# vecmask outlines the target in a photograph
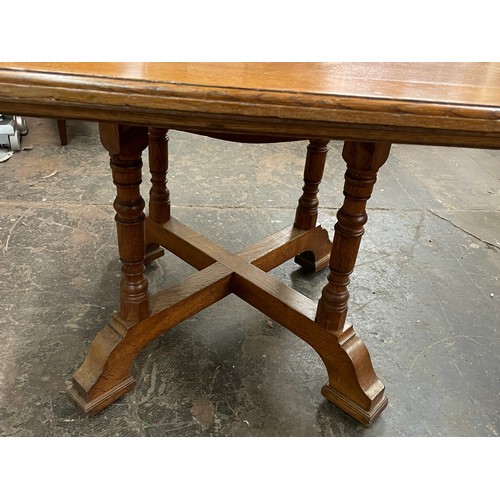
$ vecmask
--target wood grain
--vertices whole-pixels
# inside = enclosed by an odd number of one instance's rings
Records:
[[[252,134],[273,136],[385,141],[396,143],[408,143],[500,148],[500,63],[188,63],[2,63],[0,67],[0,106],[4,112],[60,118],[76,118],[147,125],[204,132]]]

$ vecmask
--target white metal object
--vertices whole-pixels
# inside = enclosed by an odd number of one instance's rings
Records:
[[[21,136],[26,135],[28,132],[27,125],[25,119],[19,116],[13,115],[4,115],[0,114],[0,147],[6,147],[13,151],[21,151]]]

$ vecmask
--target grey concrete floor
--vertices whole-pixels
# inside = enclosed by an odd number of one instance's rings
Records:
[[[363,426],[323,399],[319,391],[327,376],[321,361],[307,344],[233,295],[160,336],[141,353],[133,367],[136,389],[93,418],[80,416],[64,394],[73,373],[83,360],[91,341],[116,308],[119,272],[112,203],[114,192],[106,153],[100,145],[95,123],[68,121],[69,145],[60,147],[55,121],[31,118],[23,145],[29,147],[0,166],[0,436],[498,436],[500,420],[500,151],[394,145],[390,159],[382,169],[369,208],[369,220],[351,285],[350,320],[368,347],[376,371],[386,387],[390,405],[370,428]],[[251,145],[228,143],[178,132],[171,132],[169,185],[176,217],[233,251],[239,249],[292,222],[301,186],[306,143]],[[341,198],[344,163],[340,155],[342,144],[333,141],[320,194],[320,221],[331,233]],[[306,274],[290,261],[272,272],[275,276],[315,300],[326,282],[326,270],[314,275]],[[174,256],[166,255],[146,270],[153,291],[188,276],[193,270]]]

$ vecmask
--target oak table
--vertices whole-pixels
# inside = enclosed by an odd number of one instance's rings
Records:
[[[392,143],[399,143],[500,149],[500,63],[4,63],[0,65],[0,110],[5,114],[99,121],[100,140],[108,152],[117,195],[114,203],[122,274],[119,311],[95,338],[81,367],[75,373],[68,395],[85,414],[95,414],[132,389],[131,365],[138,354],[153,338],[233,292],[303,339],[318,353],[329,375],[321,394],[363,424],[370,424],[388,404],[383,385],[376,375],[364,343],[347,320],[348,286],[367,218],[365,207],[376,181],[377,172],[387,159]],[[305,161],[304,184],[293,224],[240,252],[230,253],[170,216],[169,192],[166,186],[168,128],[234,141],[259,142],[310,140]],[[329,140],[345,140],[343,152],[346,168],[343,206],[339,209],[332,243],[326,230],[317,225],[318,193]],[[313,272],[329,266],[328,279],[318,304],[274,279],[266,272],[291,258]],[[143,266],[163,254],[166,248],[198,270],[183,282],[150,296]],[[148,146],[152,183],[147,217],[140,191],[142,153]]]

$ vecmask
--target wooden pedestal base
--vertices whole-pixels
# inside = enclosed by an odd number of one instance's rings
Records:
[[[149,342],[167,330],[231,293],[235,294],[299,336],[316,350],[325,363],[330,378],[323,395],[364,424],[369,424],[385,406],[384,388],[374,373],[365,346],[349,326],[344,332],[329,332],[315,322],[316,303],[265,273],[299,254],[308,267],[319,269],[327,264],[331,246],[327,231],[318,226],[307,231],[291,226],[236,254],[228,252],[172,217],[168,222],[162,224],[146,219],[146,240],[164,247],[199,270],[181,283],[152,296],[150,300],[151,313],[148,317],[137,322],[126,321],[117,313],[110,322],[96,337],[83,364],[75,374],[68,395],[86,415],[95,414],[134,387],[130,372],[135,357]]]
[[[325,397],[364,424],[370,424],[387,404],[384,387],[374,372],[368,351],[351,326],[346,324],[349,276],[353,270],[366,219],[365,205],[371,194],[378,170],[389,154],[390,144],[345,142],[343,153],[347,166],[344,190],[345,200],[337,216],[334,240],[330,241],[327,231],[316,225],[318,213],[318,191],[324,168],[328,139],[313,139],[309,141],[304,172],[303,193],[298,202],[294,224],[237,253],[231,253],[171,217],[169,192],[167,188],[168,153],[166,129],[149,129],[106,123],[100,123],[101,141],[110,154],[110,163],[117,194],[115,202],[118,243],[122,265],[122,279],[120,287],[120,311],[96,337],[83,364],[76,372],[68,395],[86,415],[95,414],[131,389],[135,385],[130,375],[134,359],[149,342],[174,326],[232,293],[238,296],[307,342],[322,358],[328,373],[328,382],[322,392]],[[328,280],[318,304],[271,277],[267,272],[292,258],[309,271],[318,271],[329,265]],[[181,283],[151,296],[143,266],[164,254],[164,248],[199,270]],[[149,216],[144,215],[144,201],[140,194],[142,153],[148,143],[152,186],[150,191]]]

